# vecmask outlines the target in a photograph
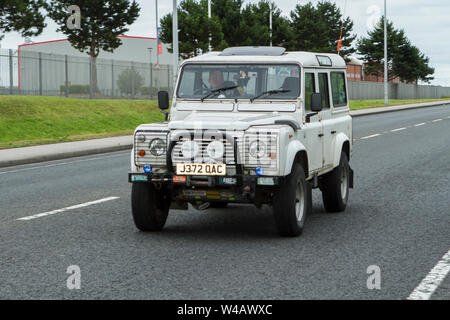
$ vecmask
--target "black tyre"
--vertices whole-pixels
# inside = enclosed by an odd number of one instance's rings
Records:
[[[299,163],[295,163],[291,173],[274,192],[273,205],[274,216],[278,232],[281,236],[292,237],[298,236],[302,233],[306,217],[306,216],[311,210],[311,189],[310,185],[306,180],[306,176],[303,168]]]
[[[345,210],[347,205],[349,195],[350,175],[350,169],[347,156],[344,152],[342,152],[339,166],[329,173],[328,173],[321,178],[320,184],[320,188],[322,192],[322,196],[325,209],[328,212],[341,212]]]
[[[226,208],[228,205],[228,203],[226,202],[211,202],[210,205],[211,208]]]
[[[145,183],[133,183],[132,188],[132,214],[134,222],[137,228],[142,231],[158,231],[162,230],[166,222],[170,206],[171,200],[169,192],[163,189],[157,191],[152,185]]]

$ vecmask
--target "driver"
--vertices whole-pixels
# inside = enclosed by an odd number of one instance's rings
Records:
[[[224,85],[224,80],[222,72],[220,70],[216,69],[211,71],[209,77],[209,83],[212,90],[215,90],[223,87]]]

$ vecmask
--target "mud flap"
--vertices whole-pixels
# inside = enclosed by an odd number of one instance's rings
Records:
[[[354,187],[354,172],[349,166],[349,175],[350,173],[349,180],[349,187],[353,189]]]

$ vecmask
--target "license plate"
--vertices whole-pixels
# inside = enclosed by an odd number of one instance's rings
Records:
[[[226,164],[177,164],[176,168],[177,170],[177,175],[192,175],[213,176],[222,176],[226,175]]]
[[[134,182],[148,182],[148,176],[144,175],[132,175],[131,177],[131,181]]]

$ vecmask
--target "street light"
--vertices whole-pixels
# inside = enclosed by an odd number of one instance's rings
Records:
[[[178,23],[177,4],[177,0],[173,0],[173,27],[172,25],[173,31],[173,69],[174,67],[173,74],[174,80],[173,82],[175,86],[175,84],[177,77],[178,69],[179,57],[178,36]]]
[[[388,60],[387,49],[388,51],[387,44],[387,9],[386,0],[384,0],[384,95],[385,105],[389,105],[388,88]]]
[[[270,15],[269,19],[270,25],[270,45],[272,48],[273,43],[272,42],[273,31],[272,22],[273,17],[272,19],[273,11],[272,4],[269,4],[270,8]]]
[[[150,55],[150,77],[149,86],[150,84],[149,92],[150,98],[152,98],[152,94],[153,90],[152,91],[153,83],[153,78],[152,61],[152,52],[153,48],[148,48]]]
[[[210,20],[212,16],[211,7],[211,0],[208,0],[208,17]],[[212,51],[211,40],[212,42],[211,32],[209,35],[209,40],[208,49],[210,53]]]

